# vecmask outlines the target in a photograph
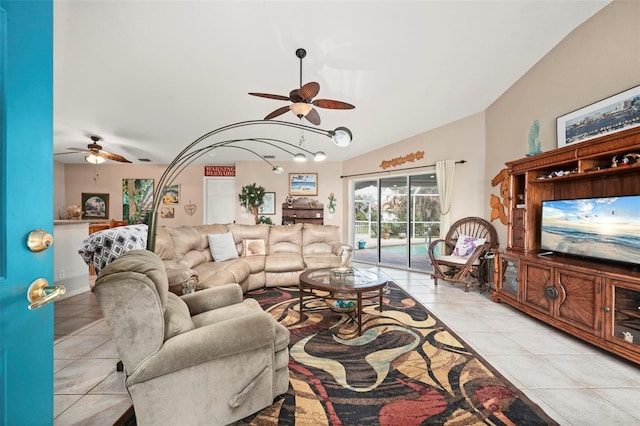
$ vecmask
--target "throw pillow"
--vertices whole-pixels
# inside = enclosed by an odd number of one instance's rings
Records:
[[[479,246],[483,245],[487,240],[482,238],[478,238],[462,235],[460,235],[456,243],[453,253],[455,256],[466,257],[470,256],[475,250]]]
[[[243,239],[243,245],[242,256],[246,257],[250,256],[261,255],[267,255],[266,245],[266,241],[263,239]]]
[[[222,261],[239,258],[233,236],[231,232],[226,233],[218,234],[208,234],[209,245],[214,261]]]

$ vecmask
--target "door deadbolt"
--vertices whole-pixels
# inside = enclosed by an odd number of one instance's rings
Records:
[[[45,250],[50,247],[53,243],[53,236],[49,233],[44,230],[40,229],[35,229],[29,233],[27,243],[28,248],[33,252],[39,252]]]

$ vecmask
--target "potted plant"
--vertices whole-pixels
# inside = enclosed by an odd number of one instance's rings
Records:
[[[254,217],[255,224],[261,223],[258,216],[258,208],[263,202],[265,194],[265,188],[256,184],[257,183],[253,183],[243,187],[241,192],[239,195],[239,199],[241,206],[245,207],[249,213],[251,213]]]
[[[273,224],[272,219],[264,216],[260,216],[257,223],[266,224],[272,225]]]
[[[385,225],[382,229],[382,235],[383,239],[389,239],[391,234],[391,228],[389,225]]]

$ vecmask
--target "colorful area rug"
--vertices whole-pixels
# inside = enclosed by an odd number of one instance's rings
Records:
[[[364,308],[362,336],[357,336],[357,325],[350,314],[332,311],[324,300],[305,296],[304,318],[300,321],[298,288],[271,288],[251,292],[246,295],[257,299],[263,307],[291,331],[290,354],[290,390],[271,406],[241,421],[237,425],[455,425],[553,425],[557,424],[420,304],[394,283],[390,283],[385,293],[382,313],[375,304]]]

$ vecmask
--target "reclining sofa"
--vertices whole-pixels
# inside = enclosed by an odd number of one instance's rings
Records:
[[[338,267],[341,263],[341,256],[344,249],[352,250],[349,245],[340,243],[339,228],[333,225],[299,224],[289,225],[271,225],[219,224],[171,227],[158,227],[154,252],[161,258],[168,275],[171,291],[178,294],[189,293],[191,288],[204,289],[231,283],[238,283],[244,292],[263,287],[297,285],[299,276],[304,270]]]

